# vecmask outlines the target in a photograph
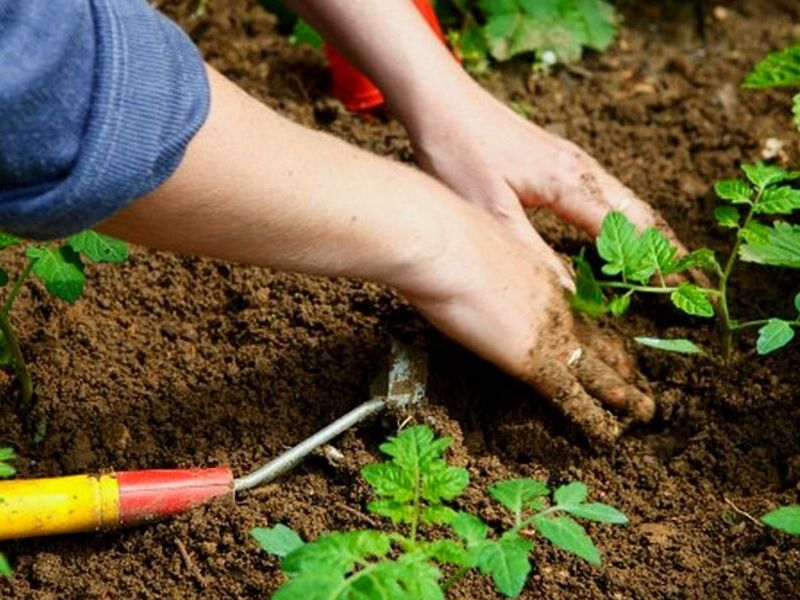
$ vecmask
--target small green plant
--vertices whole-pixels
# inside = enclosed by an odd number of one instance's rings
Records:
[[[800,536],[800,505],[792,505],[779,508],[776,510],[762,516],[761,521],[768,526],[793,536]]]
[[[752,72],[747,75],[743,83],[743,87],[753,89],[760,89],[780,87],[800,87],[800,44],[795,44],[781,51],[769,54],[759,63],[755,67]],[[800,129],[800,92],[793,97],[793,111],[795,125]]]
[[[541,68],[560,63],[575,62],[583,56],[584,47],[604,52],[616,38],[618,17],[612,5],[604,0],[438,0],[436,9],[448,33],[449,40],[468,68],[475,73],[486,70],[490,58],[502,62],[521,55],[531,54],[535,56],[534,66]]]
[[[442,457],[452,438],[436,438],[428,427],[417,426],[406,429],[379,447],[391,459],[387,462],[367,465],[361,473],[377,497],[366,506],[370,512],[390,519],[394,527],[392,532],[369,530],[328,533],[306,544],[294,530],[280,524],[268,529],[253,529],[252,535],[264,550],[281,558],[281,568],[289,580],[272,596],[277,600],[326,600],[354,598],[381,600],[432,600],[444,598],[447,589],[473,568],[491,577],[502,594],[513,598],[520,593],[530,573],[529,554],[534,544],[530,537],[538,534],[558,547],[574,554],[595,565],[601,562],[600,553],[584,529],[573,517],[605,523],[624,524],[629,521],[621,512],[604,504],[587,501],[588,491],[584,484],[576,482],[561,486],[552,494],[545,482],[532,479],[515,479],[498,482],[489,487],[488,494],[510,512],[514,522],[510,528],[496,535],[484,521],[470,513],[457,511],[446,504],[462,495],[470,481],[466,469],[449,465]],[[441,532],[444,525],[449,531],[450,537],[429,539],[419,536],[424,528],[431,535]]]
[[[597,251],[605,263],[601,268],[604,275],[620,278],[616,280],[598,280],[583,255],[576,257],[577,287],[574,303],[576,308],[595,316],[608,312],[619,317],[628,310],[633,295],[640,293],[668,295],[675,307],[690,315],[709,319],[719,313],[723,356],[730,357],[733,333],[758,326],[757,352],[763,356],[787,345],[800,327],[800,293],[794,298],[795,318],[767,318],[741,322],[731,317],[729,282],[737,260],[779,267],[800,268],[800,227],[780,220],[769,225],[758,219],[790,215],[800,208],[800,191],[787,184],[800,176],[800,172],[790,172],[773,165],[760,163],[741,165],[746,179],[719,180],[715,187],[716,194],[727,203],[713,212],[719,226],[733,230],[736,236],[731,253],[720,263],[711,249],[701,248],[679,259],[677,249],[658,229],[649,228],[639,235],[630,221],[621,213],[613,212],[606,217],[597,240]],[[699,353],[703,350],[689,340],[640,337],[637,342],[663,350],[686,353]],[[717,281],[716,287],[706,288],[687,281],[669,284],[667,278],[693,268],[706,269]],[[608,301],[604,291],[615,292]]]
[[[23,240],[0,232],[0,250],[15,247],[24,247],[27,261],[11,286],[0,309],[0,366],[13,368],[20,386],[23,405],[30,404],[33,392],[33,385],[30,373],[22,353],[17,334],[11,323],[11,311],[27,279],[32,275],[41,280],[49,293],[72,304],[82,295],[85,283],[83,257],[95,263],[123,263],[128,257],[127,247],[122,242],[93,231],[85,231],[69,237],[64,244],[23,244]],[[0,266],[0,289],[9,285],[10,279],[8,271]]]
[[[14,476],[16,473],[16,469],[10,464],[16,457],[14,450],[10,447],[2,447],[0,450],[0,478],[8,478]],[[0,552],[0,577],[10,577],[13,575],[13,571],[6,557]],[[2,502],[2,498],[0,498],[0,502]]]

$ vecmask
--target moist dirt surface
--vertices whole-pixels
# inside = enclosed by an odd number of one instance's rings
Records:
[[[651,381],[660,406],[656,421],[629,434],[612,451],[596,453],[535,394],[436,334],[392,293],[370,284],[314,278],[136,249],[129,263],[119,268],[91,267],[86,298],[71,306],[49,300],[37,283],[28,286],[14,315],[38,386],[35,409],[23,419],[10,378],[0,374],[0,442],[18,447],[21,476],[34,477],[128,469],[229,465],[240,475],[285,449],[367,398],[370,380],[393,335],[429,350],[431,357],[430,407],[410,417],[456,439],[450,459],[470,470],[472,485],[456,507],[472,510],[497,527],[507,518],[481,492],[492,481],[515,475],[546,478],[554,485],[578,479],[589,484],[593,497],[622,508],[632,520],[628,527],[589,526],[606,559],[599,569],[541,543],[533,552],[533,572],[523,598],[800,598],[800,541],[765,529],[747,518],[800,499],[800,374],[797,345],[765,359],[750,354],[754,339],[744,338],[729,366],[638,350],[639,367]],[[538,122],[588,148],[607,168],[662,211],[688,245],[728,249],[730,236],[712,226],[713,180],[735,175],[738,161],[759,159],[769,138],[781,139],[786,160],[800,165],[799,138],[789,123],[789,92],[743,92],[737,82],[761,56],[800,37],[800,5],[795,1],[744,1],[708,8],[700,29],[693,2],[629,2],[620,6],[626,21],[612,51],[542,77],[519,63],[483,76],[483,84]],[[0,544],[17,568],[14,579],[0,582],[1,598],[267,598],[283,580],[275,559],[259,551],[247,533],[251,527],[287,523],[309,539],[329,530],[371,527],[374,521],[364,508],[371,495],[357,472],[378,457],[377,444],[397,427],[403,415],[391,415],[355,429],[334,442],[344,458],[336,463],[316,454],[288,476],[230,504],[216,503],[172,520],[130,530]],[[321,55],[311,49],[293,47],[275,31],[273,18],[246,0],[208,0],[198,13],[195,1],[160,3],[191,35],[211,63],[255,96],[288,117],[404,162],[414,159],[402,127],[388,118],[350,115],[328,96],[328,78]],[[780,270],[742,268],[735,280],[734,313],[744,316],[790,315],[798,278]],[[627,334],[685,335],[710,345],[714,334],[702,320],[688,321],[663,304],[635,301],[631,319],[610,325]],[[575,252],[586,240],[542,213],[536,224],[560,251]],[[453,598],[486,599],[499,597],[485,578],[471,575],[450,590]]]

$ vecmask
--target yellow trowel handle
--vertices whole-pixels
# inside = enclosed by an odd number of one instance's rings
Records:
[[[202,469],[130,471],[106,475],[78,475],[58,478],[0,481],[0,540],[92,531],[139,523],[184,512],[217,496],[233,496],[233,477],[230,469],[224,467]]]

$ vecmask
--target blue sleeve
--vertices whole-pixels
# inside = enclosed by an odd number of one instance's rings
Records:
[[[132,201],[154,190],[175,171],[189,142],[207,117],[209,102],[208,83],[202,59],[193,44],[177,26],[151,8],[144,0],[70,0],[62,3],[49,0],[0,0],[0,231],[37,239],[62,237],[99,223]]]

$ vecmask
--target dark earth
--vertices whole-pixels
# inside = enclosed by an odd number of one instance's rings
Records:
[[[594,498],[620,507],[632,520],[628,527],[588,526],[605,555],[604,567],[594,568],[543,543],[533,551],[533,574],[521,597],[564,599],[800,598],[800,541],[766,529],[747,518],[800,499],[800,374],[797,344],[765,359],[752,354],[753,338],[743,337],[729,365],[637,350],[641,370],[650,380],[661,408],[655,422],[628,434],[610,451],[596,452],[533,392],[438,336],[393,294],[372,284],[314,278],[136,249],[128,265],[91,268],[87,296],[72,307],[47,298],[38,284],[30,284],[14,314],[37,385],[36,409],[24,418],[9,377],[0,374],[0,442],[18,447],[21,476],[32,477],[126,469],[229,465],[240,475],[288,447],[367,398],[369,382],[393,335],[431,352],[430,407],[410,417],[456,438],[450,459],[469,468],[473,484],[456,507],[472,510],[496,526],[505,518],[481,491],[492,481],[516,475],[546,478],[554,485],[579,479],[589,485]],[[759,57],[800,38],[800,2],[745,0],[706,8],[705,39],[700,35],[693,2],[624,2],[622,32],[612,51],[545,75],[533,75],[524,63],[498,69],[481,79],[488,88],[538,122],[588,148],[608,169],[661,210],[690,248],[708,244],[722,253],[730,246],[729,236],[713,226],[714,180],[735,175],[739,161],[760,159],[768,137],[783,140],[783,161],[800,165],[800,137],[789,123],[789,92],[742,91],[737,85]],[[404,416],[390,416],[349,432],[334,443],[345,459],[336,464],[316,455],[284,479],[228,504],[218,503],[173,520],[131,530],[0,544],[15,566],[15,578],[0,582],[2,598],[268,598],[282,580],[276,560],[259,551],[247,532],[253,527],[286,522],[308,539],[330,530],[370,527],[374,520],[364,510],[370,494],[357,471],[378,457],[377,446]],[[286,116],[398,160],[413,160],[402,127],[388,118],[349,115],[327,95],[328,79],[320,53],[292,46],[274,30],[274,18],[247,0],[208,0],[204,11],[190,0],[160,3],[195,39],[210,62],[238,84]],[[746,317],[789,315],[798,280],[787,271],[741,267],[734,282],[734,313]],[[630,318],[609,325],[625,334],[687,336],[712,346],[715,334],[706,322],[687,320],[663,304],[637,301]],[[559,250],[575,253],[586,240],[541,213],[534,220]],[[451,589],[453,598],[498,598],[488,580],[472,575]]]

